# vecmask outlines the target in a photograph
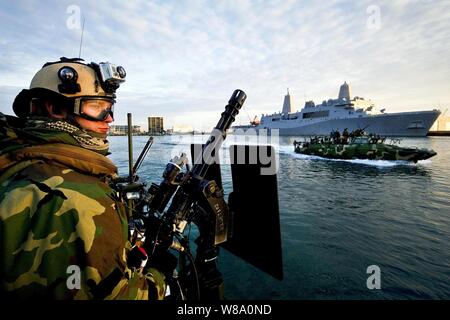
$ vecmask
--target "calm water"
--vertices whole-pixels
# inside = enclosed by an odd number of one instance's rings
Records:
[[[414,164],[389,161],[335,161],[294,154],[292,143],[295,138],[281,138],[276,146],[279,157],[278,177],[280,213],[285,277],[283,281],[275,280],[223,250],[220,257],[220,269],[225,278],[226,296],[230,299],[450,299],[450,137],[429,137],[402,140],[401,145],[433,148],[439,154],[431,159]],[[149,182],[160,182],[163,168],[171,156],[183,151],[188,152],[192,136],[155,137],[155,142],[139,172],[140,177]],[[126,175],[128,168],[127,137],[110,137],[112,159],[119,167],[121,173]],[[369,265],[378,265],[381,271],[381,290],[369,290],[365,284],[369,275],[366,271]],[[229,166],[223,166],[222,170],[225,191],[229,192],[231,187]],[[147,137],[134,137],[135,160],[146,141]],[[195,142],[205,142],[208,136],[195,136]],[[227,145],[231,144],[234,136],[228,136]]]

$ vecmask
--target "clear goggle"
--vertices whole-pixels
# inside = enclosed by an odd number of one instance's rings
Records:
[[[77,98],[75,102],[74,109],[74,114],[78,115],[88,120],[95,121],[104,121],[108,118],[109,114],[114,121],[114,115],[113,117],[114,110],[114,106],[115,100],[110,98],[91,98],[87,97],[85,98]]]

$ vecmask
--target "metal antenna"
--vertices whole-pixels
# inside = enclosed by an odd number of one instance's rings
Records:
[[[85,19],[83,15],[82,30],[80,42],[79,53],[79,58],[81,58],[81,54],[82,44],[84,31]]]

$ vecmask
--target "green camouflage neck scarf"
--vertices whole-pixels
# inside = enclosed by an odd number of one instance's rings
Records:
[[[63,120],[47,120],[34,119],[29,122],[32,126],[40,129],[44,129],[61,132],[65,132],[69,134],[78,142],[80,146],[89,150],[96,151],[102,154],[108,154],[109,143],[106,139],[106,135],[99,135],[95,133],[84,130]]]

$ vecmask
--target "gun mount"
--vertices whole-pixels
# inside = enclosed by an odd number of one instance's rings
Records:
[[[235,90],[211,135],[204,145],[191,145],[192,169],[188,163],[188,157],[184,153],[172,159],[167,165],[162,175],[163,179],[159,184],[152,183],[146,191],[145,184],[139,182],[136,175],[138,164],[133,167],[130,163],[130,176],[127,183],[122,182],[119,189],[127,201],[132,217],[129,222],[133,232],[133,241],[141,243],[140,247],[145,250],[149,262],[156,260],[170,249],[176,250],[178,257],[178,264],[173,279],[168,280],[173,298],[190,299],[214,300],[223,298],[223,280],[217,265],[219,246],[276,278],[281,280],[283,276],[277,183],[276,174],[268,175],[261,174],[262,169],[267,165],[267,161],[236,161],[240,152],[246,154],[243,159],[249,159],[248,154],[259,154],[263,148],[270,157],[270,161],[275,162],[275,150],[269,146],[230,146],[230,153],[232,157],[231,166],[233,189],[229,196],[227,204],[224,198],[220,165],[216,160],[228,130],[246,99],[245,93],[241,90]],[[184,229],[192,223],[197,226],[199,235],[195,241],[196,246],[195,257],[191,252],[191,242]],[[149,141],[138,159],[140,166],[153,140]],[[133,205],[129,200],[134,198]]]

